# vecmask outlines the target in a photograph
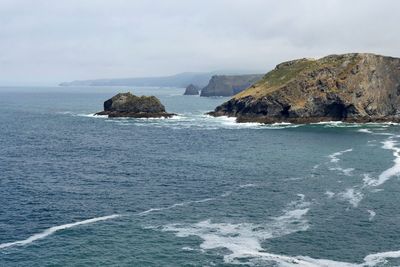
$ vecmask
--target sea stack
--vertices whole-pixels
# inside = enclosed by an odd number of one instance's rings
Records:
[[[198,86],[191,84],[187,86],[185,90],[184,95],[199,95],[200,88]]]
[[[367,122],[400,122],[400,59],[372,54],[358,53],[339,55],[331,55],[317,60],[313,59],[302,59],[281,63],[276,68],[265,75],[261,80],[235,96],[230,100],[217,107],[210,115],[217,116],[227,116],[236,117],[238,122],[250,122],[273,123],[279,122],[302,123],[311,123],[324,121]]]
[[[175,114],[166,112],[164,105],[163,106],[157,97],[153,96],[137,96],[129,92],[125,93],[120,93],[116,95],[104,102],[104,111],[96,113],[96,115],[107,115],[110,117],[122,117],[145,118],[158,118],[163,117],[168,118],[173,116],[177,114]]]

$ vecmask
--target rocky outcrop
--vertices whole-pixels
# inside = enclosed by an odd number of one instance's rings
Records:
[[[120,93],[116,95],[104,102],[104,111],[95,114],[98,115],[107,115],[110,117],[123,117],[146,118],[171,117],[176,114],[166,112],[164,107],[158,99],[154,96],[142,96],[138,97],[129,92],[127,93]]]
[[[191,84],[187,86],[185,90],[184,95],[199,95],[200,88],[192,84]]]
[[[268,73],[258,82],[246,90],[236,95],[232,99],[217,107],[215,111],[208,113],[214,116],[220,116],[224,115],[237,117],[237,122],[255,122],[270,123],[281,122],[306,123],[324,121],[369,122],[380,122],[391,121],[400,122],[400,59],[370,54],[352,53],[354,54],[332,55],[317,60],[311,59],[303,59],[286,62],[277,65],[275,69]]]
[[[207,96],[205,97],[216,96],[232,96],[242,91],[261,79],[263,75],[214,75],[209,82],[208,85],[201,90],[201,96]]]

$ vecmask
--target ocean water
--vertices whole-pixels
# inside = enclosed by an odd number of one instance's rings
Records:
[[[182,96],[182,88],[137,88],[134,93],[158,96],[169,111],[180,114],[172,119],[111,119],[91,115],[102,109],[102,102],[114,94],[130,88],[58,88],[32,87],[4,88],[0,92],[0,266],[400,266],[400,126],[391,124],[356,124],[330,123],[306,125],[277,124],[273,125],[237,124],[230,118],[213,118],[203,114],[227,99]]]

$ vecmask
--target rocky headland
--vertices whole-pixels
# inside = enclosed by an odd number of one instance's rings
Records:
[[[132,94],[130,92],[126,93],[120,93],[116,95],[104,102],[104,110],[95,114],[98,115],[107,115],[110,117],[122,117],[145,118],[156,118],[163,117],[168,118],[173,116],[177,114],[175,114],[166,112],[164,105],[163,106],[157,97],[153,96],[137,96]]]
[[[205,97],[218,96],[232,96],[242,91],[250,86],[255,83],[263,77],[263,75],[256,74],[254,75],[214,75],[210,80],[207,86],[201,90],[201,96]]]
[[[281,122],[300,123],[311,123],[325,121],[363,122],[400,122],[400,59],[372,54],[358,53],[333,55],[318,59],[300,59],[282,63],[268,73],[259,81],[234,97],[216,108],[210,115],[217,116],[227,116],[236,117],[238,122],[250,122],[273,123]]]

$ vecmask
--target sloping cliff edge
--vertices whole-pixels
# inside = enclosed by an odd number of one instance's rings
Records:
[[[286,122],[295,123],[311,123],[325,121],[365,122],[400,122],[400,59],[396,58],[372,54],[360,53],[351,53],[353,54],[332,55],[319,59],[300,59],[281,63],[273,70],[268,73],[259,81],[234,97],[216,108],[213,112],[207,113],[213,116],[225,116],[236,117],[238,122],[249,122],[272,123]]]
[[[241,92],[247,88],[261,79],[264,76],[260,74],[248,74],[246,75],[216,75],[212,76],[207,86],[202,89],[200,96],[206,97],[219,96],[229,96],[229,97]]]

